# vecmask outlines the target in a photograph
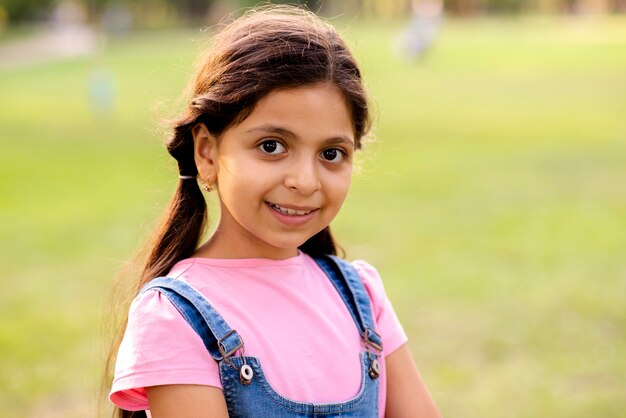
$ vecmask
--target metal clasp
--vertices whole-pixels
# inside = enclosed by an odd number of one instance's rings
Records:
[[[232,334],[237,334],[235,330],[231,330],[221,338],[218,341],[218,350],[224,360],[228,363],[231,362],[227,359],[230,357],[239,349],[243,348],[243,340],[239,336],[239,344],[235,347],[227,352],[225,352],[225,348],[222,342]]]
[[[383,348],[382,345],[370,339],[370,335],[374,334],[375,335],[380,339],[380,338],[376,332],[371,329],[367,327],[366,327],[363,333],[363,337],[365,342],[366,348],[371,347],[380,352],[381,352]]]
[[[369,374],[372,379],[377,379],[380,375],[380,365],[378,359],[378,355],[382,350],[382,344],[377,342],[370,339],[370,335],[376,335],[380,339],[379,335],[374,331],[370,328],[366,327],[363,334],[363,337],[367,354],[369,361]],[[372,348],[379,352],[377,353],[372,353]]]
[[[221,338],[218,341],[218,350],[222,357],[223,362],[224,361],[236,370],[238,369],[230,359],[231,356],[241,349],[242,353],[241,355],[243,364],[239,370],[240,382],[245,385],[249,385],[252,381],[254,374],[253,370],[246,362],[245,352],[243,340],[236,332],[235,330],[231,330]],[[226,353],[223,341],[234,333],[239,337],[239,343],[233,348]]]

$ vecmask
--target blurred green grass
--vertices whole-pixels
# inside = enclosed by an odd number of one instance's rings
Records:
[[[445,417],[619,417],[626,408],[626,318],[624,299],[626,292],[626,64],[626,21],[625,17],[592,19],[530,18],[445,21],[435,48],[420,62],[403,61],[390,47],[403,22],[339,22],[360,60],[377,112],[374,141],[365,152],[349,200],[333,227],[351,258],[365,258],[378,267],[408,335],[418,365]],[[106,344],[101,337],[103,305],[113,277],[147,235],[175,187],[177,172],[162,146],[153,105],[160,101],[164,116],[171,116],[191,70],[191,64],[207,35],[197,31],[153,31],[112,40],[95,56],[0,72],[0,220],[0,255],[4,287],[0,300],[0,417],[30,416],[67,417],[93,416]],[[116,105],[109,115],[95,115],[87,100],[90,76],[104,69],[114,78]]]

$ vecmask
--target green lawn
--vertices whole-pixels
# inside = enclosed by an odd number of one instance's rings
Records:
[[[349,200],[334,227],[350,258],[365,258],[377,266],[385,279],[387,290],[410,337],[415,359],[445,417],[621,417],[626,409],[626,119],[626,17],[607,19],[540,19],[445,21],[435,48],[420,62],[409,62],[394,55],[391,46],[401,24],[350,22],[347,34],[362,65],[376,108],[375,142],[364,152]],[[0,264],[4,276],[0,305],[0,417],[94,417],[105,347],[102,335],[102,312],[114,276],[149,232],[176,184],[176,170],[160,143],[166,131],[158,127],[158,117],[173,115],[194,58],[206,34],[191,31],[147,32],[109,41],[101,54],[0,73]],[[108,115],[97,115],[89,105],[88,87],[95,72],[107,70],[114,82],[115,107]]]

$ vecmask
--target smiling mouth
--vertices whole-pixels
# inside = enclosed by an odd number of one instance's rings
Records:
[[[302,216],[307,215],[318,209],[299,210],[283,207],[273,203],[269,202],[267,202],[270,207],[276,211],[282,214],[289,216]]]

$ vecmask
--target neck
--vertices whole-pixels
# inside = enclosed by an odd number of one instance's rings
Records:
[[[219,234],[219,228],[206,243],[204,243],[192,256],[197,257],[223,259],[240,259],[261,258],[279,260],[290,258],[298,255],[298,248],[281,248],[266,246],[250,245],[246,245],[231,239],[227,239],[223,234]]]

